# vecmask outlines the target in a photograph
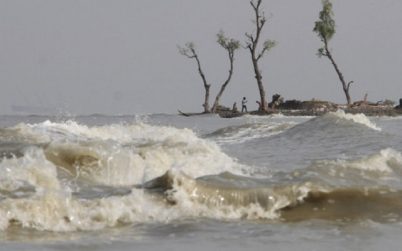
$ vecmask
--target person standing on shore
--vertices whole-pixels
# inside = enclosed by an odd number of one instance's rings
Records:
[[[246,97],[243,97],[242,102],[242,112],[245,112],[243,111],[248,112],[247,110],[247,106],[246,105],[247,101]]]

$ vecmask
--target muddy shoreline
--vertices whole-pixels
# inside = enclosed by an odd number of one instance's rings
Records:
[[[267,112],[256,111],[252,111],[247,113],[235,112],[229,110],[225,111],[219,111],[218,115],[223,118],[231,118],[238,117],[249,114],[252,115],[258,115],[263,116],[276,114],[280,114],[286,116],[320,116],[325,114],[329,112],[334,112],[338,110],[342,110],[346,113],[353,114],[363,114],[367,116],[385,116],[394,117],[402,115],[402,109],[398,109],[393,107],[351,107],[353,108],[337,107],[339,108],[325,109],[300,109],[296,110],[284,109],[271,109]],[[189,116],[195,115],[194,113]]]

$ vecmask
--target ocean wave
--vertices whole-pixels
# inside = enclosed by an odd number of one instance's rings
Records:
[[[149,219],[156,221],[163,218],[163,210],[158,209],[159,202],[153,204],[153,198],[144,199],[144,195],[142,190],[135,189],[126,196],[107,196],[103,194],[102,198],[88,199],[73,195],[72,180],[68,181],[60,175],[59,168],[47,159],[41,148],[30,148],[22,158],[4,158],[0,163],[1,182],[0,189],[0,230],[4,230],[12,226],[37,229],[38,230],[59,231],[95,230],[126,223],[145,222]]]
[[[369,138],[379,133],[381,129],[368,119],[365,115],[361,114],[354,115],[352,114],[346,114],[342,111],[328,113],[322,116],[316,117],[302,123],[296,125],[274,137],[286,138],[292,141],[301,141],[312,142],[308,144],[315,144],[322,142],[331,143],[330,137],[332,138],[339,144],[338,140],[350,141],[350,137],[355,137],[359,135],[362,137]]]
[[[120,188],[139,184],[159,176],[169,170],[181,170],[193,177],[215,174],[225,171],[229,171],[242,173],[242,166],[221,151],[215,143],[198,137],[191,130],[142,124],[116,125],[93,127],[84,126],[72,121],[64,123],[55,123],[47,121],[39,124],[20,124],[10,130],[20,138],[29,138],[19,156],[6,156],[0,162],[1,183],[0,188],[0,229],[6,229],[11,226],[18,226],[42,230],[57,231],[94,230],[107,227],[138,222],[157,221],[165,221],[181,216],[173,208],[167,207],[164,202],[143,194],[143,189],[134,189],[126,195],[119,194]],[[99,196],[97,185],[111,186],[101,191]]]
[[[38,124],[20,124],[10,130],[19,137],[31,139],[26,142],[26,146],[35,146],[39,148],[43,148],[46,158],[58,167],[63,168],[75,176],[106,185],[130,185],[139,183],[159,176],[171,169],[182,170],[193,177],[219,173],[224,171],[243,172],[244,167],[225,154],[216,143],[199,137],[192,131],[188,129],[180,129],[162,126],[154,126],[142,123],[130,124],[118,124],[90,127],[71,121],[60,123],[46,121]]]
[[[395,175],[402,172],[402,155],[393,149],[385,149],[377,153],[357,160],[323,161],[306,168],[287,172],[278,172],[267,178],[257,178],[225,172],[219,174],[194,177],[186,174],[184,170],[172,169],[152,180],[122,189],[118,187],[109,187],[110,193],[101,192],[99,196],[86,196],[83,186],[73,192],[72,181],[60,175],[56,166],[46,158],[42,149],[33,148],[21,158],[4,159],[0,164],[0,171],[3,175],[0,193],[3,197],[0,201],[0,229],[4,230],[12,226],[51,231],[63,231],[96,230],[128,224],[162,222],[167,222],[178,219],[206,217],[211,219],[224,220],[299,221],[315,219],[334,221],[369,220],[383,222],[402,220],[402,175]],[[21,196],[8,196],[8,193],[14,193]],[[390,182],[390,177],[394,177],[394,181]],[[91,187],[95,190],[100,188]]]
[[[334,169],[346,168],[358,170],[363,171],[369,171],[384,174],[394,174],[402,172],[402,154],[394,149],[388,148],[382,150],[378,153],[373,154],[356,160],[342,160],[320,161],[316,162],[316,165],[330,167]]]
[[[270,177],[250,177],[249,167],[242,166],[223,152],[217,144],[208,139],[199,138],[192,130],[150,125],[143,123],[88,127],[75,122],[56,123],[47,121],[39,124],[20,124],[6,132],[7,137],[28,138],[20,156],[6,156],[0,162],[0,229],[4,230],[13,227],[20,227],[51,231],[96,230],[128,224],[162,222],[180,219],[205,217],[218,220],[300,221],[314,219],[321,219],[333,221],[354,220],[400,221],[402,217],[402,156],[397,150],[388,148],[357,159],[347,158],[319,160],[304,168],[289,171],[285,168],[280,171],[270,170]],[[351,130],[355,132],[363,131],[377,135],[381,135],[365,125],[332,114],[316,118],[288,129],[281,135],[302,134],[316,130],[325,133],[336,130],[340,135]],[[243,138],[242,130],[248,130],[249,125],[230,127],[210,137]],[[258,124],[264,136],[270,134],[269,126]]]
[[[315,219],[320,219],[334,221],[369,220],[384,222],[385,221],[399,221],[402,216],[402,190],[396,190],[386,186],[378,187],[374,186],[368,187],[351,184],[347,187],[339,187],[323,186],[313,182],[301,182],[283,183],[275,185],[270,184],[240,188],[235,185],[227,185],[217,184],[204,179],[193,179],[181,173],[173,173],[169,172],[151,183],[148,188],[163,192],[168,202],[182,211],[189,211],[193,217],[208,217],[218,219],[239,219],[281,221],[301,221]]]
[[[401,153],[393,149],[387,148],[375,153],[355,159],[348,159],[342,158],[331,160],[319,160],[315,161],[309,166],[305,168],[296,170],[290,173],[290,177],[294,179],[311,181],[322,186],[341,189],[345,188],[354,187],[368,188],[373,187],[389,187],[396,190],[402,190],[402,157]],[[285,178],[289,175],[289,174],[284,173]]]
[[[129,195],[123,196],[113,196],[90,200],[86,199],[77,199],[66,193],[48,193],[31,198],[13,199],[7,199],[0,202],[0,229],[4,230],[12,226],[41,230],[63,232],[69,231],[90,230],[96,230],[128,224],[152,222],[165,222],[176,218],[173,209],[167,207],[164,203],[144,194],[142,190],[134,190]]]
[[[334,117],[345,120],[352,121],[355,123],[360,124],[377,131],[381,131],[382,129],[380,128],[375,124],[366,116],[363,114],[350,114],[346,113],[342,110],[339,110],[335,112],[331,112],[324,116],[330,117]]]
[[[70,145],[65,149],[66,153],[60,151],[56,153],[56,146],[50,146],[51,152],[61,159],[70,160],[76,158],[70,156],[82,156],[76,160],[82,165],[77,169],[84,169],[86,164],[90,166],[89,170],[85,170],[86,174],[85,179],[91,181],[82,183],[78,173],[74,176],[64,174],[72,172],[63,168],[45,154],[43,149],[36,147],[29,148],[21,158],[4,158],[0,163],[1,182],[0,189],[0,231],[13,226],[51,231],[65,231],[94,230],[126,224],[152,222],[164,222],[186,216],[181,211],[171,207],[165,201],[154,194],[144,193],[143,189],[129,187],[122,189],[122,184],[142,184],[143,177],[136,178],[137,166],[131,171],[126,162],[119,162],[105,169],[100,165],[94,168],[90,165],[95,157],[89,158],[89,154],[96,156],[96,153],[89,153],[90,149],[76,149]],[[191,167],[181,169],[171,167],[175,170],[186,170],[195,176],[218,172],[207,168],[203,168],[193,163]],[[202,156],[199,161],[204,165],[213,165],[216,160],[201,159],[209,156]],[[97,183],[118,185],[107,188],[96,187]],[[164,167],[158,167],[157,173],[169,167],[170,163],[163,163]],[[140,163],[144,166],[156,164],[157,160],[149,163]],[[99,196],[94,196],[94,191],[102,190]],[[190,166],[193,158],[187,156]],[[223,168],[218,165],[216,169]],[[173,152],[179,151],[173,148]],[[106,188],[109,192],[104,192]]]
[[[259,138],[272,136],[280,133],[295,125],[291,122],[283,123],[274,123],[254,123],[232,126],[227,127],[219,129],[205,136],[207,138],[213,138],[215,142],[222,143],[232,144],[237,143],[243,143],[250,140]]]
[[[7,183],[10,191],[20,189],[22,184],[26,183],[34,187],[37,191],[52,190],[56,190],[60,189],[60,183],[57,174],[57,167],[47,160],[42,149],[32,147],[27,149],[22,157],[18,158],[3,158],[0,164],[0,172],[3,183]]]
[[[277,219],[280,215],[279,210],[288,206],[302,199],[306,196],[306,192],[310,190],[309,184],[295,184],[291,186],[277,187],[265,186],[241,187],[233,185],[212,182],[207,179],[194,179],[181,172],[173,172],[169,171],[164,175],[146,184],[147,189],[162,191],[169,203],[180,209],[180,211],[190,212],[190,216],[197,217],[207,217],[219,219]],[[240,176],[238,181],[242,181]]]
[[[164,194],[168,202],[180,208],[185,208],[192,211],[196,217],[201,216],[222,219],[232,219],[301,220],[318,219],[335,220],[354,219],[389,220],[391,214],[399,219],[402,215],[400,211],[402,207],[402,157],[400,153],[391,149],[384,149],[378,153],[356,160],[322,161],[304,169],[295,170],[290,172],[278,172],[269,178],[259,179],[223,173],[217,176],[202,177],[194,179],[181,172],[168,172],[164,175],[146,184],[146,189],[155,190]],[[348,216],[348,204],[358,206],[357,201],[368,200]],[[378,211],[365,209],[368,205],[382,210]],[[304,210],[312,210],[308,213]],[[361,218],[357,213],[361,212]]]
[[[315,191],[309,192],[302,202],[296,204],[285,208],[281,211],[281,218],[287,221],[304,221],[314,219],[318,219],[341,222],[360,221],[393,222],[401,221],[402,215],[402,191],[397,191],[386,188],[351,188],[347,189],[341,189],[328,192]]]
[[[89,199],[76,198],[68,194],[62,193],[48,193],[29,198],[5,199],[0,202],[0,229],[4,230],[10,227],[19,227],[50,231],[64,231],[96,230],[130,224],[142,223],[165,223],[180,219],[205,217],[218,220],[261,220],[265,222],[286,221],[304,221],[314,219],[333,221],[369,220],[381,222],[400,221],[402,214],[402,191],[397,191],[387,188],[370,188],[352,187],[345,189],[339,189],[325,190],[308,183],[277,187],[266,187],[243,189],[215,186],[206,182],[175,174],[172,178],[172,186],[162,192],[151,190],[133,189],[128,195]]]

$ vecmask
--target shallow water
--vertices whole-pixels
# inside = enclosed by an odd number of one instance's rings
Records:
[[[134,116],[107,116],[99,115],[70,117],[20,116],[0,116],[0,229],[1,250],[131,250],[135,249],[148,250],[220,249],[225,250],[266,250],[267,246],[276,250],[378,250],[385,246],[391,250],[399,250],[402,227],[402,118],[368,118],[363,115],[352,115],[336,112],[319,117],[249,116],[232,119],[222,119],[213,115],[186,117],[162,114]]]

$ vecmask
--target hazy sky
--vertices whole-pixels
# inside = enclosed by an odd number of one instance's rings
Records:
[[[230,36],[245,42],[244,33],[253,30],[252,11],[247,0],[63,0],[0,0],[0,114],[12,113],[12,105],[50,108],[56,111],[77,114],[99,113],[114,114],[152,113],[162,112],[175,113],[177,109],[188,111],[202,111],[204,90],[194,62],[180,55],[176,47],[192,40],[196,45],[208,80],[212,85],[212,99],[216,95],[218,88],[227,76],[228,62],[226,53],[216,42],[216,34],[221,28]],[[357,83],[351,87],[352,100],[362,99],[366,92],[371,102],[388,98],[396,101],[402,98],[402,14],[402,0],[333,0],[337,32],[331,43],[333,54],[348,81],[353,80]],[[321,43],[312,30],[321,8],[321,0],[263,0],[266,16],[271,17],[265,28],[263,37],[276,40],[278,44],[261,62],[264,85],[268,96],[278,92],[287,99],[306,99],[317,98],[344,103],[345,99],[338,78],[327,58],[316,58],[316,52]],[[236,54],[234,77],[223,97],[221,104],[230,106],[245,95],[249,101],[249,110],[257,108],[254,101],[258,99],[258,91],[253,75],[248,51],[243,49]]]

